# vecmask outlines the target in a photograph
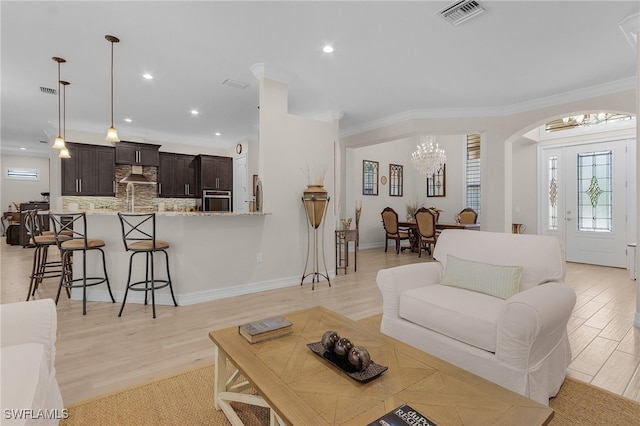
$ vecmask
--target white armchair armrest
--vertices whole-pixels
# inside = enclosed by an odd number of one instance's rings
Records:
[[[518,293],[507,300],[498,320],[496,358],[516,368],[526,369],[540,362],[558,345],[565,334],[568,321],[576,301],[575,291],[567,284],[558,282],[549,282]]]
[[[377,277],[377,284],[382,294],[383,300],[383,315],[393,318],[398,318],[399,301],[401,293],[410,289],[418,287],[437,284],[442,281],[443,267],[439,262],[426,262],[379,270]]]
[[[28,302],[20,302],[0,305],[1,335],[2,333],[1,346],[4,347],[27,343],[38,343],[43,345],[45,350],[45,354],[49,363],[49,371],[54,371],[55,351],[55,345],[57,329],[57,313],[55,304],[52,299],[42,299]]]

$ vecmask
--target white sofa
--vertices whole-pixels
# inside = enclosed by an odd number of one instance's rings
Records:
[[[62,398],[55,375],[55,346],[57,327],[57,316],[56,307],[52,299],[42,299],[33,301],[13,303],[0,305],[1,336],[0,340],[1,386],[1,406],[2,410],[0,424],[5,425],[45,425],[58,424],[60,418],[65,416]]]
[[[565,272],[564,249],[556,237],[461,230],[446,230],[441,233],[434,251],[435,262],[426,262],[380,270],[377,276],[377,283],[383,298],[383,313],[381,332],[418,348],[493,382],[546,405],[549,398],[558,393],[572,357],[567,334],[567,324],[576,300],[575,291],[564,282]],[[454,276],[453,265],[461,263],[458,259],[469,260],[468,264],[512,266],[520,266],[521,279],[515,294],[505,299],[451,285],[443,285],[443,279]],[[452,266],[448,274],[446,270],[448,258]]]

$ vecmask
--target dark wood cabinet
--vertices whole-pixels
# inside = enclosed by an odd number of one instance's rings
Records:
[[[158,197],[175,197],[175,154],[169,153],[163,153],[159,153],[158,182]]]
[[[62,180],[61,191],[62,195],[103,196],[115,196],[115,149],[111,147],[81,144],[66,142],[71,158],[61,160],[61,172]]]
[[[133,142],[122,141],[115,144],[116,156],[116,164],[129,165],[154,166],[159,166],[159,145],[144,144]]]
[[[96,169],[95,174],[96,180],[95,191],[94,195],[99,196],[115,196],[115,149],[108,147],[95,147]]]
[[[194,160],[195,156],[190,155],[176,154],[176,195],[184,194],[185,197],[196,197],[196,177]]]
[[[195,156],[183,154],[165,153],[159,153],[158,184],[158,193],[159,197],[172,198],[196,198],[196,173],[194,161]]]
[[[233,191],[233,161],[231,157],[227,157],[203,155],[198,155],[196,161],[197,195],[201,196],[204,189],[224,190]]]

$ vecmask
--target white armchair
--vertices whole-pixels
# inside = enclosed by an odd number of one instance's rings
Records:
[[[383,333],[421,349],[462,368],[548,406],[548,399],[556,394],[564,379],[571,355],[567,334],[567,324],[576,300],[575,292],[564,282],[565,272],[564,252],[559,240],[552,237],[532,235],[520,235],[462,230],[444,230],[440,236],[434,251],[435,262],[420,263],[380,270],[377,277],[377,283],[383,297],[383,316],[381,327]],[[448,255],[472,264],[518,267],[519,286],[513,288],[514,295],[503,298],[459,287],[448,282],[444,284]],[[472,274],[472,280],[481,278]]]
[[[0,355],[1,359],[1,392],[2,425],[13,425],[32,424],[43,425],[58,424],[60,418],[65,416],[62,398],[55,375],[55,346],[57,326],[57,316],[56,307],[52,299],[43,299],[34,301],[0,305],[1,337]]]

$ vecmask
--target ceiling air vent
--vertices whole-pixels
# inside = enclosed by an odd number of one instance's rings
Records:
[[[223,85],[229,86],[235,88],[242,89],[246,89],[249,85],[250,84],[230,79],[225,79],[220,83]]]
[[[40,86],[40,91],[43,93],[55,95],[57,95],[57,90],[55,89],[44,87]]]
[[[438,14],[446,20],[456,26],[463,22],[468,20],[484,12],[486,10],[476,0],[464,0],[455,3],[439,11]]]

